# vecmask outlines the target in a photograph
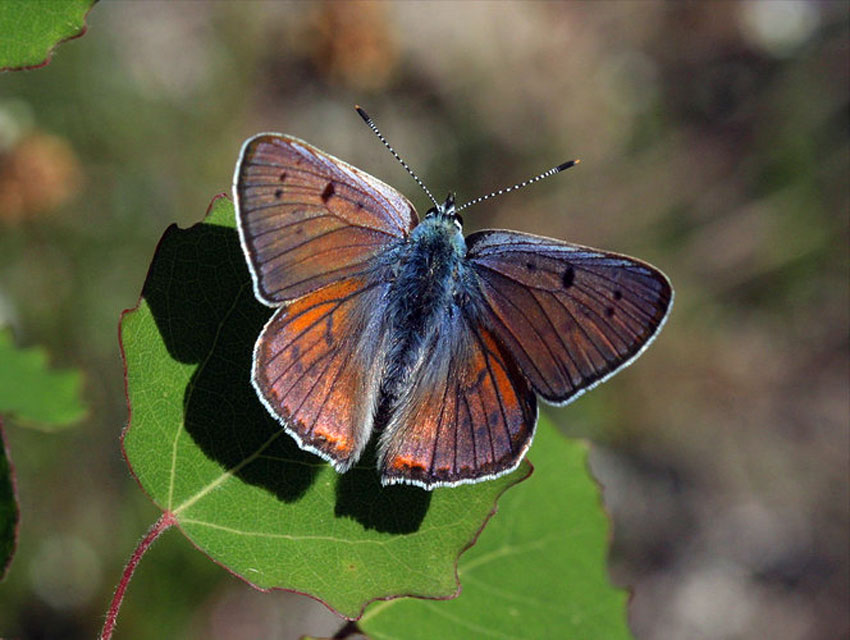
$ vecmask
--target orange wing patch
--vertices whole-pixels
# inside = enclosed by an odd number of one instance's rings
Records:
[[[367,337],[369,322],[368,312],[380,288],[353,277],[303,297],[277,312],[266,325],[255,346],[253,381],[267,408],[296,439],[301,447],[317,454],[330,461],[341,471],[348,469],[359,457],[371,433],[373,408],[377,391],[375,359],[371,357],[379,340]]]

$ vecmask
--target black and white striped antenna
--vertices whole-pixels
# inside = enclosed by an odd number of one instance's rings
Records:
[[[413,178],[416,182],[425,192],[436,207],[440,206],[429,190],[413,171],[397,153],[380,132],[371,118],[359,105],[355,105],[356,111],[377,136],[384,145],[400,163],[404,168]]]
[[[483,196],[478,197],[454,208],[455,213],[491,198],[520,189],[579,164],[580,160],[576,159],[565,162],[536,176],[512,186],[495,191]],[[357,112],[385,146],[425,192],[434,205],[439,208],[439,204],[425,185],[396,152],[380,132],[370,116],[357,104],[355,108]]]
[[[457,212],[496,196],[520,189],[543,179],[549,177],[580,163],[580,160],[576,159],[563,163],[544,172],[534,177],[514,185],[471,200],[455,208],[456,213]]]

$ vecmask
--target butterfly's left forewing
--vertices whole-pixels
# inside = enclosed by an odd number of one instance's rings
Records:
[[[392,246],[402,243],[417,222],[416,212],[404,196],[378,179],[294,137],[277,134],[259,134],[245,142],[234,174],[234,196],[238,229],[254,283],[256,297],[268,306],[280,307],[266,325],[255,345],[252,381],[263,404],[304,449],[317,453],[343,472],[359,458],[371,434],[381,359],[379,320],[374,311],[381,303],[381,291],[386,282],[380,256]]]
[[[417,216],[411,204],[397,191],[376,178],[294,137],[277,134],[260,134],[246,141],[235,170],[234,189],[238,228],[254,282],[257,298],[270,306],[276,306],[334,282],[368,271],[379,254],[392,244],[403,240],[417,222]]]
[[[468,263],[476,273],[483,303],[482,320],[507,347],[537,393],[551,403],[565,403],[633,361],[652,340],[664,324],[672,304],[673,292],[666,276],[646,263],[624,256],[600,251],[548,238],[507,231],[483,231],[467,237]]]

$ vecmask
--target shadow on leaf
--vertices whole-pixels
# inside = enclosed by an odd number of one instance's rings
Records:
[[[272,311],[255,300],[251,280],[235,229],[202,222],[182,231],[174,224],[163,234],[142,292],[170,355],[179,362],[198,365],[184,393],[185,429],[206,454],[226,469],[238,468],[236,475],[246,483],[267,489],[284,502],[298,501],[310,488],[324,463],[316,456],[301,450],[262,406],[249,380],[254,342]],[[375,464],[374,446],[369,448],[359,466],[339,477],[334,516],[353,518],[366,528],[389,533],[409,533],[418,530],[430,504],[431,493],[409,486],[381,487]]]
[[[184,231],[173,225],[166,231],[155,255],[143,292],[170,355],[180,362],[199,365],[184,393],[185,428],[204,453],[228,470],[244,464],[236,474],[243,481],[266,488],[283,501],[296,501],[310,487],[320,466],[316,457],[301,450],[281,429],[259,402],[249,380],[253,343],[271,312],[255,300],[236,230],[209,224],[197,224]],[[245,460],[258,452],[260,456],[245,465]]]
[[[340,477],[337,486],[335,513],[336,517],[352,517],[366,528],[385,533],[400,534],[411,533],[418,530],[428,510],[433,493],[414,486],[402,485],[382,486],[376,468],[375,437],[367,448],[358,464]]]

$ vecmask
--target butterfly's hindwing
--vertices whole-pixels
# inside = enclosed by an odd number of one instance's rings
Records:
[[[466,317],[457,317],[452,331],[434,332],[423,351],[423,356],[411,376],[412,384],[400,398],[395,411],[381,438],[379,450],[379,466],[384,484],[411,483],[430,489],[439,486],[453,486],[499,476],[516,468],[531,442],[537,417],[536,396],[497,337],[488,330],[469,322]]]
[[[379,329],[369,313],[380,298],[382,285],[370,284],[360,278],[351,278],[307,295],[274,313],[258,339],[255,348],[253,382],[263,402],[270,412],[296,439],[301,447],[330,460],[340,472],[350,467],[360,456],[370,436],[377,397],[380,356],[376,349],[380,341]]]

